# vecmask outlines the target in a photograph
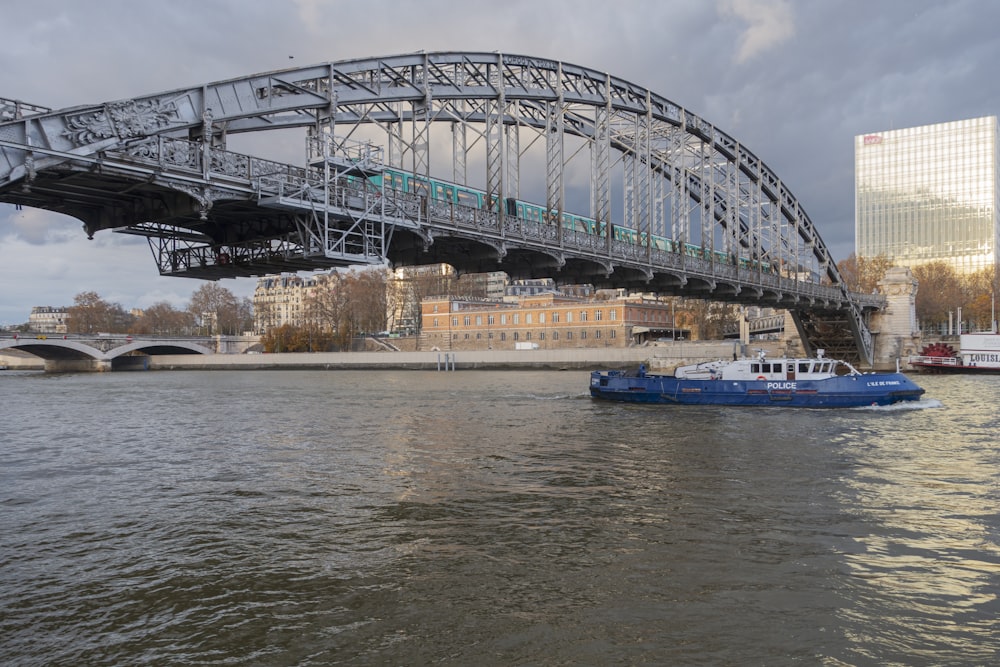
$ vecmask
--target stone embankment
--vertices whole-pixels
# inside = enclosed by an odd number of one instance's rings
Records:
[[[440,370],[502,370],[525,369],[559,370],[622,369],[633,368],[643,362],[653,371],[667,371],[679,365],[717,359],[731,359],[734,354],[754,354],[761,346],[771,358],[785,353],[784,347],[777,343],[754,344],[753,349],[742,350],[735,342],[719,342],[683,341],[628,348],[605,348],[461,351],[305,353],[182,355],[152,355],[148,357],[132,357],[144,363],[133,365],[136,370]],[[9,369],[40,370],[46,367],[43,360],[31,357],[0,358],[0,366],[6,365]]]
[[[397,369],[404,370],[531,369],[565,370],[572,369],[630,368],[644,362],[652,369],[667,369],[681,364],[721,358],[731,358],[737,346],[730,342],[680,342],[660,345],[628,348],[597,348],[565,349],[398,352],[314,353],[309,354],[193,355],[155,356],[150,358],[149,370],[317,369],[324,370],[364,370]],[[778,350],[768,352],[773,356]]]

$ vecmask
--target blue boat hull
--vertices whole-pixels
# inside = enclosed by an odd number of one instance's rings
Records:
[[[810,408],[836,408],[891,405],[899,402],[919,400],[925,391],[901,373],[877,373],[843,376],[819,380],[783,381],[751,380],[747,381],[678,379],[671,376],[647,375],[632,375],[618,371],[594,371],[591,377],[590,393],[593,398],[623,402],[657,404],[805,407]]]

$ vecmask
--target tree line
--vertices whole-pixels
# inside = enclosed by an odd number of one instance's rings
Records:
[[[302,324],[266,327],[261,340],[266,351],[277,352],[347,350],[356,336],[405,327],[415,334],[420,326],[420,301],[431,296],[486,298],[485,285],[452,273],[432,270],[415,273],[404,281],[392,280],[386,270],[357,270],[320,274],[303,302]],[[74,296],[74,305],[67,309],[67,332],[80,334],[123,333],[158,335],[192,335],[239,334],[254,329],[253,301],[239,298],[217,283],[207,283],[195,290],[186,308],[178,309],[166,302],[157,302],[136,315],[88,290]],[[921,328],[943,328],[961,307],[966,330],[987,330],[992,326],[994,299],[999,285],[993,266],[971,274],[960,274],[945,261],[934,261],[910,269],[919,283],[915,306]],[[738,309],[728,304],[681,299],[676,314],[679,325],[697,328],[706,339],[721,334],[724,327],[738,320]],[[852,255],[837,264],[842,278],[850,291],[873,292],[893,264],[886,256],[868,258]],[[258,322],[279,321],[266,311],[279,305],[261,303]]]
[[[67,317],[66,325],[68,333],[85,334],[110,333],[123,333],[157,335],[209,335],[224,334],[235,335],[253,329],[253,311],[251,299],[240,299],[227,289],[213,283],[206,283],[195,291],[185,309],[178,309],[165,301],[156,303],[137,314],[133,314],[118,303],[109,302],[93,291],[81,292],[74,297],[74,304],[66,309]]]
[[[916,316],[922,329],[942,328],[948,324],[950,316],[957,328],[957,314],[960,307],[965,330],[991,330],[994,315],[994,298],[998,291],[998,277],[994,266],[989,266],[973,273],[961,274],[950,264],[944,261],[934,261],[913,267],[911,271],[918,284],[915,305]],[[884,254],[873,258],[857,257],[854,253],[837,265],[844,282],[850,290],[860,292],[873,292],[888,270],[895,265]]]

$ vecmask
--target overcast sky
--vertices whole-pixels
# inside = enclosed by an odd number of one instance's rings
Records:
[[[998,114],[1000,105],[996,68],[1000,60],[1000,1],[984,0],[513,0],[498,2],[439,0],[173,0],[169,2],[138,0],[0,0],[0,95],[56,109],[122,99],[288,67],[331,61],[423,51],[493,51],[554,59],[599,70],[642,86],[705,118],[749,148],[777,174],[800,201],[838,262],[854,250],[853,137],[858,134]],[[26,322],[32,305],[69,306],[81,291],[91,291],[128,309],[165,301],[183,309],[200,281],[159,277],[145,240],[104,231],[88,242],[79,221],[42,211],[0,204],[0,325]],[[255,278],[220,282],[239,296],[251,296]]]

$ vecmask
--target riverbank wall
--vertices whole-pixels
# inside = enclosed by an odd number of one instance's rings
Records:
[[[442,371],[480,369],[491,370],[536,369],[559,370],[581,369],[586,370],[603,368],[618,369],[630,368],[644,362],[652,369],[667,369],[681,364],[721,358],[731,358],[737,346],[730,342],[678,342],[669,344],[629,348],[604,348],[511,350],[392,352],[288,353],[233,355],[155,355],[149,357],[148,370],[438,370]]]
[[[252,354],[216,354],[154,355],[119,358],[113,369],[101,369],[119,371],[146,370],[401,370],[512,370],[521,369],[562,370],[629,369],[644,363],[653,372],[669,372],[676,366],[712,360],[754,355],[762,349],[772,358],[801,352],[787,349],[783,342],[755,342],[749,347],[733,341],[676,341],[626,348],[603,348],[453,351],[290,353]],[[79,372],[77,368],[58,368],[33,355],[13,356],[0,355],[0,366],[12,370],[45,370],[49,372]],[[129,360],[137,360],[133,364],[123,363]]]

